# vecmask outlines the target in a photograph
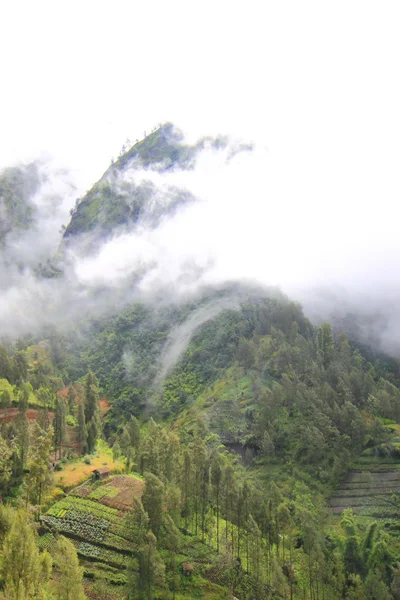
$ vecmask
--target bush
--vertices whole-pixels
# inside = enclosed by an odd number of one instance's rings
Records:
[[[83,462],[88,465],[92,464],[91,463],[91,459],[89,455],[85,455],[83,459]]]

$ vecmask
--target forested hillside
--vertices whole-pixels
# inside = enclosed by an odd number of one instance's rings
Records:
[[[182,599],[353,599],[397,600],[400,596],[399,508],[400,504],[400,398],[398,361],[358,344],[326,322],[316,326],[304,315],[302,307],[277,290],[240,282],[198,286],[186,293],[134,294],[143,274],[136,273],[118,289],[73,287],[82,303],[66,326],[48,325],[19,337],[5,336],[0,347],[0,587],[7,600],[35,598]],[[60,270],[38,275],[39,284],[45,283],[49,307],[58,282],[68,285],[71,256],[97,256],[103,243],[146,226],[149,231],[195,198],[182,188],[161,198],[150,179],[134,180],[137,172],[189,170],[204,145],[225,146],[226,139],[204,140],[190,147],[166,124],[122,154],[93,188],[77,202],[54,258]],[[1,210],[22,206],[15,214],[20,227],[29,219],[29,208],[13,174],[4,174]],[[5,235],[15,226],[8,220]],[[107,298],[106,308],[97,308]]]

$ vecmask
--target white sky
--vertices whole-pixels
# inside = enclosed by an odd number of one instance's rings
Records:
[[[394,195],[397,202],[400,128],[399,62],[400,58],[400,6],[398,2],[340,1],[191,1],[82,0],[33,1],[4,0],[0,5],[1,99],[0,126],[0,165],[45,152],[75,171],[74,178],[85,190],[102,174],[127,137],[134,140],[160,122],[171,120],[192,137],[209,133],[228,133],[265,144],[283,180],[290,180],[299,198],[311,193],[316,203],[333,200],[337,191],[367,206],[376,202],[382,193]]]
[[[99,179],[128,136],[133,141],[159,123],[171,120],[192,139],[207,134],[228,134],[258,143],[265,157],[237,175],[237,183],[226,187],[236,204],[229,247],[237,246],[235,235],[240,232],[242,246],[225,271],[231,275],[245,273],[256,276],[266,267],[262,256],[263,234],[269,241],[269,268],[275,282],[285,284],[340,275],[343,281],[357,278],[365,284],[371,270],[370,288],[383,278],[396,280],[400,256],[398,237],[400,181],[400,2],[396,1],[247,1],[107,0],[32,1],[4,0],[0,4],[1,99],[0,104],[0,166],[46,153],[70,171],[79,195]],[[206,169],[201,176],[216,178],[209,182],[210,195],[223,194],[226,183]],[[254,212],[243,227],[240,210],[249,205]],[[229,197],[215,223],[223,225]],[[257,163],[257,176],[247,188],[247,178],[253,174]],[[246,189],[250,190],[252,202],[247,206]],[[254,249],[246,253],[241,249],[247,245]]]

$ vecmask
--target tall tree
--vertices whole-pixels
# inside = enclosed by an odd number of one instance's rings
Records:
[[[100,432],[100,421],[98,400],[99,398],[98,383],[97,379],[93,373],[89,372],[87,375],[85,385],[85,419],[87,431],[87,448],[89,453],[94,452]]]
[[[81,454],[85,454],[87,450],[87,431],[84,406],[81,400],[78,405],[78,437],[80,448]]]
[[[214,502],[215,504],[216,518],[217,540],[216,538],[217,548],[217,552],[219,552],[219,530],[220,508],[220,498],[221,492],[222,476],[221,455],[217,452],[215,452],[212,457],[211,462],[211,482],[213,490]]]
[[[140,501],[135,497],[132,510],[128,514],[126,520],[126,527],[129,537],[134,541],[134,545],[132,553],[132,560],[128,566],[128,588],[132,598],[136,600],[142,600],[145,598],[151,600],[153,596],[154,585],[164,586],[165,567],[157,550],[157,540],[153,533],[149,531],[150,521],[149,517]]]
[[[150,528],[157,537],[162,521],[163,511],[163,506],[164,484],[153,474],[146,471],[145,476],[146,482],[142,498],[143,506],[148,515],[150,523]]]
[[[68,409],[69,413],[73,415],[74,414],[75,404],[75,393],[74,389],[72,385],[70,385],[68,389],[68,398],[67,396]]]
[[[55,405],[55,411],[53,424],[54,428],[54,441],[55,455],[58,449],[59,453],[59,457],[61,460],[62,452],[62,448],[66,440],[66,423],[67,409],[65,401],[63,398],[57,397]]]
[[[0,435],[0,497],[5,493],[7,489],[7,485],[10,479],[12,470],[12,465],[11,460],[15,444],[13,440],[11,442],[7,441]]]
[[[1,554],[0,573],[5,585],[5,595],[12,600],[31,600],[45,586],[50,575],[51,567],[51,561],[47,552],[40,554],[35,541],[35,532],[25,511],[20,510],[16,512],[13,524],[5,540]]]
[[[83,587],[83,568],[79,566],[79,563],[76,550],[71,541],[61,535],[57,542],[55,553],[55,565],[58,572],[58,576],[55,580],[54,584],[57,600],[84,600],[86,598]]]
[[[29,472],[26,479],[28,498],[32,504],[36,504],[40,506],[46,494],[51,488],[53,484],[53,472],[49,468],[50,454],[53,435],[52,428],[47,431],[41,431],[34,447],[31,459],[28,464]]]
[[[317,332],[317,346],[320,357],[323,364],[326,369],[331,362],[333,358],[334,352],[334,343],[332,331],[330,323],[324,322],[319,328]]]

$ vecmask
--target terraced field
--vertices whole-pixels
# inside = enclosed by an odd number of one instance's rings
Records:
[[[392,450],[389,456],[383,456],[379,446],[364,453],[359,457],[352,470],[343,481],[331,497],[328,504],[332,515],[340,515],[344,509],[351,508],[356,515],[367,520],[376,519],[382,520],[382,524],[397,535],[400,529],[399,521],[400,517],[400,425],[387,419],[380,419],[391,435]]]
[[[105,578],[116,583],[125,583],[125,576],[120,571],[126,567],[129,554],[132,547],[132,541],[125,525],[125,519],[127,512],[132,506],[134,497],[140,497],[143,491],[144,482],[133,476],[116,475],[100,482],[89,481],[71,491],[70,494],[52,506],[41,518],[42,528],[45,532],[40,541],[43,547],[47,547],[53,543],[55,533],[60,533],[70,538],[75,545],[88,575],[95,569],[97,573],[102,570]]]
[[[333,514],[339,514],[346,508],[351,508],[354,512],[363,516],[370,516],[376,518],[390,516],[395,510],[391,504],[392,494],[400,494],[400,465],[390,464],[385,466],[371,467],[371,470],[356,470],[351,472],[332,496],[329,501],[330,511]]]

